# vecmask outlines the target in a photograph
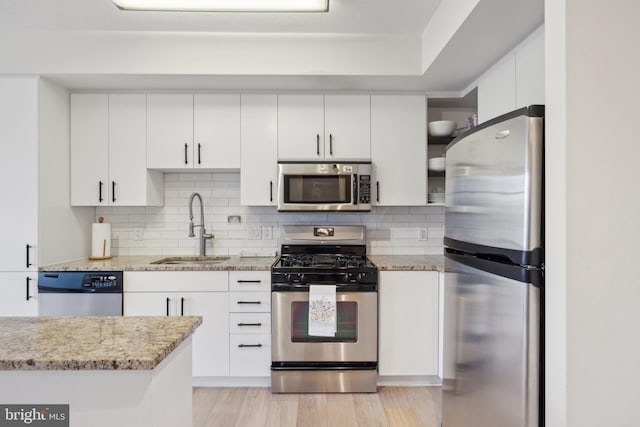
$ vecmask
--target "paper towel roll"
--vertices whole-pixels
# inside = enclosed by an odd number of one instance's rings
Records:
[[[111,257],[111,224],[105,223],[92,223],[92,248],[91,257]]]

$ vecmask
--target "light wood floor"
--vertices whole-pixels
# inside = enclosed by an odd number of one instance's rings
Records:
[[[193,388],[193,427],[286,427],[290,426],[305,427],[415,427],[440,427],[441,411],[441,387],[379,387],[378,393],[364,394],[272,394],[269,388]]]

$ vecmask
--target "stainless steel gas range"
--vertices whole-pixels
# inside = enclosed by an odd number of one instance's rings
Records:
[[[276,393],[305,392],[377,392],[378,317],[377,296],[378,283],[377,269],[366,257],[366,228],[362,226],[284,226],[281,258],[272,268],[272,345],[271,390]],[[335,308],[334,327],[333,332],[319,335],[311,331],[310,298],[315,302],[313,292],[335,291],[335,300],[330,301]],[[312,314],[315,307],[312,303]]]

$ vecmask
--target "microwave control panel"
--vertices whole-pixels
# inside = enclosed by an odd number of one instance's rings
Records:
[[[359,204],[371,204],[371,175],[359,175]]]

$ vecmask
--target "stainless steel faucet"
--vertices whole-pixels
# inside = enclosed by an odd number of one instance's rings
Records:
[[[189,214],[190,218],[189,229],[189,237],[195,237],[194,230],[195,227],[200,227],[200,256],[202,257],[206,256],[206,240],[215,238],[213,234],[207,234],[205,229],[204,214],[204,208],[202,198],[200,194],[196,192],[190,195],[189,206]],[[200,205],[200,224],[194,226],[193,219],[193,202],[196,197],[199,199]]]

